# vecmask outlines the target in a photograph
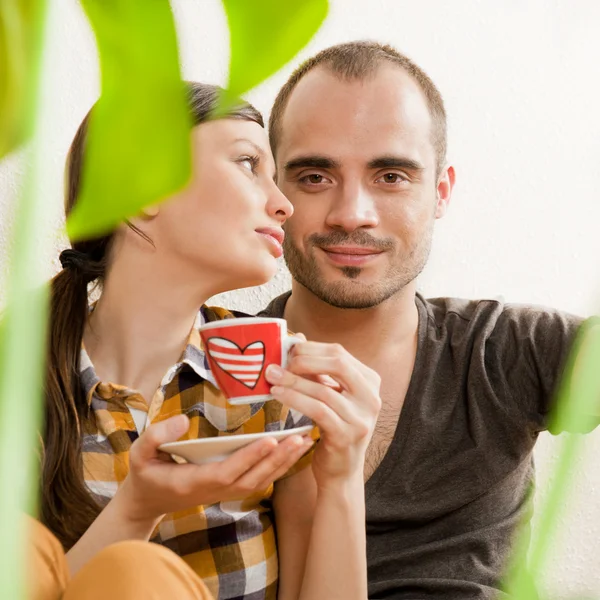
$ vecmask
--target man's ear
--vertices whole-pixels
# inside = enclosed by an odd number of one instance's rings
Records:
[[[454,167],[451,165],[446,165],[439,177],[437,187],[437,201],[435,213],[435,218],[437,219],[441,218],[445,215],[449,205],[453,188],[455,183],[456,176]]]

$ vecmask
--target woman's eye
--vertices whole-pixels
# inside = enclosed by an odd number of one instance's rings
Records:
[[[244,158],[239,161],[239,162],[242,166],[251,172],[255,171],[254,170],[254,164],[251,158]]]
[[[236,162],[241,165],[251,173],[256,174],[259,163],[260,160],[258,156],[241,156]]]

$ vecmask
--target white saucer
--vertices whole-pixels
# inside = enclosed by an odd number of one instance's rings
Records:
[[[235,451],[261,438],[270,437],[277,440],[281,440],[293,435],[305,435],[312,431],[313,425],[301,427],[280,431],[251,434],[234,435],[195,439],[163,444],[158,448],[162,451],[184,459],[188,462],[199,464],[222,461]]]

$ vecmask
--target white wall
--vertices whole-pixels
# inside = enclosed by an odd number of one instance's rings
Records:
[[[600,203],[596,198],[600,152],[600,123],[598,74],[600,5],[596,0],[579,0],[576,11],[564,0],[463,0],[459,2],[391,0],[334,0],[326,24],[301,56],[305,57],[324,47],[341,41],[366,38],[389,42],[416,60],[436,81],[446,100],[450,127],[450,157],[458,170],[458,182],[449,215],[438,224],[431,261],[420,283],[426,295],[503,296],[508,300],[550,305],[581,314],[589,314],[599,307],[600,281],[598,274]],[[55,0],[52,4],[52,33],[46,58],[51,79],[45,99],[46,111],[52,116],[47,154],[54,176],[47,182],[47,200],[55,207],[55,224],[47,229],[60,247],[62,165],[67,148],[78,123],[98,93],[98,74],[93,38],[76,0]],[[578,481],[547,573],[548,595],[554,598],[600,594],[600,472],[594,457],[600,453],[600,432],[586,439],[586,459],[573,466]],[[223,84],[226,79],[228,44],[226,24],[219,0],[174,0],[185,77]],[[23,155],[15,155],[0,165],[0,275],[4,269],[12,203],[22,185]],[[289,277],[283,269],[270,285],[221,297],[219,302],[251,312],[288,287]],[[547,436],[540,441],[537,452],[541,497],[556,455],[556,441]],[[289,67],[248,96],[266,114],[274,95],[290,71]],[[49,275],[58,266],[56,261],[47,265]],[[0,285],[0,306],[4,298]]]

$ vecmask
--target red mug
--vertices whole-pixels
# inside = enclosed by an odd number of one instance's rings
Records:
[[[268,365],[276,364],[285,368],[290,350],[301,339],[288,334],[287,325],[285,319],[269,318],[231,318],[207,323],[199,330],[211,371],[217,386],[224,394],[232,406],[266,401],[273,398],[270,392],[271,384],[265,379],[265,371]]]

